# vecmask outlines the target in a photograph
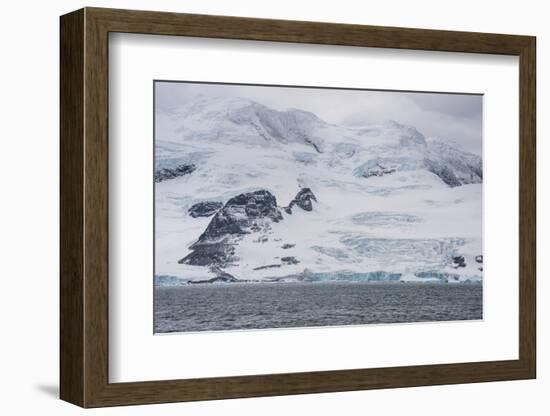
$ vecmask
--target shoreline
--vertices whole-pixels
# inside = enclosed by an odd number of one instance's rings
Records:
[[[424,281],[420,280],[366,281],[356,280],[329,280],[307,281],[280,281],[268,280],[248,281],[244,280],[234,281],[184,281],[174,284],[160,284],[154,283],[154,288],[196,287],[224,286],[247,285],[289,285],[302,284],[306,285],[311,284],[357,284],[380,285],[399,285],[403,284],[412,285],[416,284],[421,285],[431,284],[438,285],[483,285],[483,279],[456,281],[446,281],[433,279]]]

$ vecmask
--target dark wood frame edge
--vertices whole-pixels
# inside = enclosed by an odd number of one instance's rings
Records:
[[[83,407],[92,407],[312,393],[525,379],[536,378],[536,151],[535,145],[536,113],[536,38],[524,36],[336,24],[94,8],[85,8],[62,16],[60,20],[60,189],[60,398]],[[120,32],[289,42],[513,55],[520,57],[520,275],[519,360],[349,370],[125,383],[108,383],[108,36],[109,32]]]

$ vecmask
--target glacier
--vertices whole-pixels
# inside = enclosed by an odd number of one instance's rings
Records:
[[[248,99],[221,97],[202,97],[173,110],[156,110],[155,143],[155,280],[163,285],[197,282],[222,283],[296,281],[423,281],[453,283],[482,281],[482,161],[480,156],[467,152],[451,141],[441,138],[427,138],[415,128],[391,121],[377,125],[354,128],[327,123],[312,113],[298,109],[279,111]]]

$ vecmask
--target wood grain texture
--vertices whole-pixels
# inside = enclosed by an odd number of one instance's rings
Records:
[[[523,49],[520,55],[520,101],[519,105],[520,123],[520,143],[519,147],[520,159],[520,170],[519,191],[520,201],[519,214],[520,256],[519,260],[520,300],[519,334],[520,340],[520,359],[529,370],[532,377],[536,378],[536,41],[533,37],[528,45]]]
[[[83,156],[84,120],[83,108],[84,102],[84,11],[78,11],[61,19],[60,26],[60,164],[60,398],[79,405],[84,405],[83,379],[85,371],[83,359],[84,341],[84,321],[83,306],[84,302],[83,273],[84,238],[83,219],[83,201],[84,193],[83,180],[84,160]]]
[[[86,48],[84,54],[86,65],[84,69],[85,89],[85,102],[84,155],[85,164],[84,179],[85,190],[84,203],[85,257],[84,255],[85,320],[84,325],[86,337],[84,358],[86,363],[85,384],[85,407],[96,401],[108,379],[108,262],[108,33],[101,29],[99,21],[86,12],[85,29],[85,42]]]
[[[228,17],[105,9],[87,8],[61,17],[61,398],[84,407],[90,407],[328,392],[534,378],[536,373],[535,291],[535,201],[535,38],[526,36],[457,32]],[[126,383],[109,383],[108,376],[108,220],[108,32],[115,32],[357,46],[513,55],[520,56],[520,263],[519,275],[520,295],[519,360],[317,372]]]
[[[418,29],[298,21],[171,13],[92,8],[85,10],[108,31],[115,32],[235,39],[356,46],[462,52],[518,55],[529,42],[530,37],[526,36]]]

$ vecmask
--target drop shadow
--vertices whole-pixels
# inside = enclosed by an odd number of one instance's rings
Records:
[[[50,397],[55,399],[59,398],[59,389],[58,385],[48,384],[40,384],[35,386],[36,390]]]

